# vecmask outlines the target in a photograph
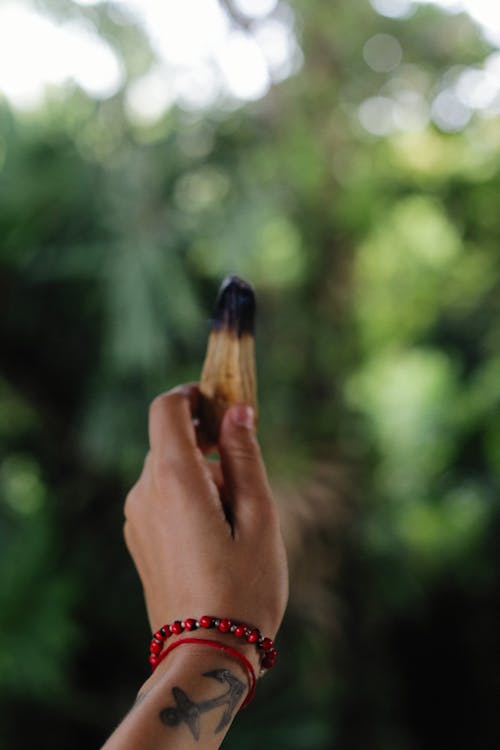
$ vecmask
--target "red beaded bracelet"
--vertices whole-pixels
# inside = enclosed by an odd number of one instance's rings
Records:
[[[177,620],[170,624],[166,624],[154,633],[151,641],[149,661],[153,671],[164,657],[163,648],[165,641],[173,635],[180,635],[186,631],[191,632],[200,628],[205,629],[215,629],[224,634],[232,635],[256,646],[260,657],[260,674],[274,666],[277,654],[272,638],[263,637],[259,629],[250,627],[244,623],[234,622],[227,618],[221,618],[205,615],[198,619],[188,618],[182,621]]]

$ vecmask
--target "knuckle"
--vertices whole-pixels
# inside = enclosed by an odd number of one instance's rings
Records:
[[[259,458],[254,446],[250,443],[237,443],[230,447],[230,452],[232,460],[239,463],[252,464],[259,464]]]
[[[123,535],[126,546],[130,553],[132,553],[134,546],[134,536],[130,522],[126,519],[123,525]]]
[[[149,409],[149,424],[160,427],[165,424],[165,418],[168,418],[177,413],[186,399],[186,392],[185,388],[179,387],[170,391],[162,393],[156,396],[150,404]]]
[[[279,514],[277,506],[272,497],[268,497],[268,502],[264,505],[263,514],[269,524],[275,525],[279,525]]]
[[[123,536],[127,545],[128,546],[129,546],[130,536],[130,523],[128,519],[126,518],[123,524]]]
[[[126,496],[124,503],[124,514],[127,519],[134,514],[135,509],[142,504],[145,492],[148,485],[148,478],[150,474],[151,468],[152,455],[149,451],[146,456],[141,474]]]
[[[165,392],[156,396],[150,404],[149,409],[149,417],[150,421],[154,421],[163,410],[164,408],[167,395]]]
[[[170,478],[174,471],[176,462],[170,454],[155,454],[153,457],[152,467],[155,480],[164,480]]]
[[[124,505],[124,509],[125,523],[131,519],[133,515],[135,507],[137,504],[137,497],[138,493],[137,484],[135,484],[128,493],[125,500]]]
[[[153,463],[153,476],[157,487],[163,489],[172,485],[177,481],[182,481],[182,472],[179,461],[175,455],[168,454],[160,456],[155,456]]]
[[[274,530],[278,523],[278,519],[276,510],[273,503],[268,502],[266,503],[262,503],[256,511],[256,514],[262,527],[268,530]]]
[[[275,529],[279,527],[279,518],[274,503],[271,498],[267,497],[256,498],[257,502],[250,502],[245,505],[245,514],[248,518],[254,533],[258,534],[260,538],[268,537],[270,533],[274,535]]]
[[[149,411],[151,416],[159,412],[163,412],[168,406],[182,402],[186,399],[187,391],[185,387],[180,386],[169,391],[164,392],[156,396],[150,404]]]

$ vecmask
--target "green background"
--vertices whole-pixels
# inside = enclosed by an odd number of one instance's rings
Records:
[[[147,451],[147,406],[157,393],[199,376],[215,292],[226,273],[239,273],[255,285],[259,308],[257,339],[261,441],[282,513],[291,566],[291,602],[278,643],[282,659],[260,686],[253,706],[239,717],[225,743],[228,750],[261,747],[292,750],[452,750],[500,747],[498,631],[499,624],[500,440],[500,129],[498,116],[472,110],[461,127],[449,128],[434,122],[375,135],[362,126],[358,113],[366,100],[380,95],[397,100],[411,92],[427,103],[466,66],[480,68],[493,49],[469,17],[424,4],[402,19],[379,15],[367,2],[291,1],[302,66],[257,102],[187,112],[175,106],[151,126],[131,124],[124,107],[124,88],[108,100],[94,101],[75,86],[28,115],[0,102],[0,747],[11,750],[39,745],[53,749],[98,747],[131,704],[145,676],[149,633],[139,583],[122,541],[122,505]],[[145,72],[154,56],[146,37],[133,25],[118,22],[105,3],[84,8],[65,1],[37,4],[55,17],[87,17],[124,58],[128,81]],[[401,44],[402,62],[390,70],[377,72],[366,63],[366,41],[387,33]]]

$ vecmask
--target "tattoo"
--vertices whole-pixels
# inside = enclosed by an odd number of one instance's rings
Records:
[[[160,720],[167,726],[174,727],[184,722],[190,730],[195,740],[200,740],[200,718],[201,714],[212,710],[220,706],[225,706],[224,712],[216,728],[215,733],[222,731],[230,722],[235,709],[245,691],[245,685],[239,680],[227,669],[218,669],[203,673],[203,676],[212,678],[221,683],[227,683],[228,687],[227,691],[216,697],[197,703],[192,701],[180,687],[173,687],[172,692],[176,705],[163,709],[160,714]]]

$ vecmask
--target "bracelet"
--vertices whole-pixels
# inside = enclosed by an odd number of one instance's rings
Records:
[[[265,671],[271,669],[274,665],[277,657],[277,653],[272,638],[263,637],[259,629],[250,627],[244,623],[234,622],[227,618],[221,618],[205,615],[198,619],[188,618],[182,621],[177,620],[170,624],[166,624],[153,634],[150,646],[149,662],[153,671],[164,656],[162,655],[164,642],[172,635],[180,635],[186,631],[191,632],[200,628],[205,629],[215,629],[224,634],[232,635],[256,646],[260,657],[260,671],[259,676]]]
[[[187,644],[199,644],[208,646],[224,652],[240,661],[247,673],[249,680],[249,690],[246,699],[242,704],[241,708],[245,707],[250,703],[254,696],[256,688],[256,676],[251,662],[239,651],[218,641],[201,638],[188,637],[180,639],[170,644],[160,655],[156,664],[153,668],[153,671],[169,653],[179,646]]]

